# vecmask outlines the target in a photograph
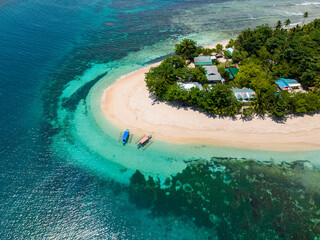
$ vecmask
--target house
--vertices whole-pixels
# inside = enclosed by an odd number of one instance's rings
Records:
[[[279,89],[283,91],[284,90],[290,90],[298,88],[302,87],[301,86],[301,84],[296,80],[292,79],[280,78],[279,80],[275,82],[278,85]]]
[[[223,80],[219,72],[218,71],[217,66],[213,65],[211,66],[203,66],[203,67],[206,71],[206,76],[208,80],[209,83],[218,83],[222,81]]]
[[[234,79],[235,75],[239,72],[239,68],[236,66],[228,66],[230,67],[225,67],[225,70],[229,73],[230,79],[230,80]]]
[[[195,66],[208,66],[212,65],[212,61],[211,56],[199,56],[195,58],[194,57],[194,62]]]
[[[251,89],[238,89],[234,88],[236,89],[231,89],[233,92],[236,98],[236,99],[240,101],[241,99],[241,102],[246,102],[250,101],[250,99],[254,98],[255,94],[255,92]]]
[[[279,80],[275,82],[278,86],[281,91],[286,90],[292,90],[292,89],[285,81]]]
[[[196,87],[200,89],[201,90],[203,89],[201,84],[196,82],[188,82],[184,83],[179,83],[177,84],[187,90],[189,90],[194,87]]]
[[[285,81],[292,89],[296,89],[301,87],[301,85],[298,81],[294,79],[290,79],[280,78],[280,80]]]
[[[230,47],[231,48],[228,48],[224,51],[227,52],[230,54],[231,57],[235,49]]]

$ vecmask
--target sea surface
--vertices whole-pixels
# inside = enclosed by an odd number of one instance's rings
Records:
[[[194,224],[194,219],[172,214],[154,216],[150,209],[139,207],[128,198],[128,184],[133,173],[138,170],[147,176],[157,177],[162,184],[166,178],[184,170],[188,163],[200,159],[208,160],[214,157],[225,157],[253,159],[258,161],[289,162],[297,160],[308,160],[317,168],[319,162],[319,151],[285,153],[203,146],[177,146],[157,141],[146,151],[138,150],[132,145],[122,146],[118,139],[121,130],[115,128],[105,120],[99,106],[103,91],[121,76],[160,60],[173,52],[174,46],[179,40],[188,37],[203,45],[233,38],[242,30],[262,24],[274,25],[279,20],[283,21],[289,18],[293,24],[302,23],[304,12],[310,12],[307,22],[320,17],[320,2],[312,2],[293,0],[276,1],[248,0],[229,1],[189,0],[139,0],[135,1],[123,0],[50,0],[2,0],[0,4],[0,204],[0,239],[214,239],[218,237],[201,226]]]

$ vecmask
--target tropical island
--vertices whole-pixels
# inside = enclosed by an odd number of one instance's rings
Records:
[[[224,53],[227,62],[218,62],[224,50],[222,45],[218,44],[215,49],[209,49],[197,46],[196,42],[189,39],[185,39],[175,47],[175,55],[167,58],[158,66],[152,68],[146,74],[146,83],[149,90],[156,98],[186,106],[195,107],[202,111],[215,115],[227,115],[234,116],[238,114],[249,117],[255,114],[270,114],[273,118],[285,119],[288,114],[314,114],[320,110],[320,20],[316,20],[304,26],[298,26],[288,29],[282,28],[280,23],[273,29],[267,25],[258,26],[253,30],[245,30],[234,40],[230,40]]]
[[[226,41],[207,47],[201,47],[188,38],[176,45],[175,54],[162,61],[124,76],[106,90],[102,96],[101,107],[109,121],[121,129],[128,128],[139,135],[146,132],[154,135],[157,139],[180,144],[204,144],[265,150],[294,151],[320,149],[320,93],[319,89],[320,81],[320,20],[315,20],[311,23],[290,28],[283,27],[279,21],[275,28],[265,25],[243,31],[235,40]]]

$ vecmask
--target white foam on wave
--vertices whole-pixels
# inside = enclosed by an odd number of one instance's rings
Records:
[[[294,4],[297,6],[302,6],[315,5],[319,5],[320,7],[320,2],[303,2],[305,3]]]
[[[292,12],[284,11],[284,14],[290,16],[302,16],[305,14],[302,12]]]
[[[293,23],[289,24],[290,27],[298,25],[301,25],[303,23],[301,22],[295,22],[297,23]]]

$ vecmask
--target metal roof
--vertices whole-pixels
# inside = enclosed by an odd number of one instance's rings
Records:
[[[197,56],[199,57],[195,57],[194,60],[195,64],[197,62],[212,62],[211,56]]]
[[[195,65],[212,65],[212,61],[211,56],[199,56],[195,58],[194,57],[194,61]]]
[[[201,90],[203,89],[201,84],[196,82],[188,82],[184,83],[179,83],[177,84],[187,90],[189,90],[194,87],[196,87],[200,89]]]
[[[287,84],[292,83],[298,83],[298,81],[294,79],[292,79],[280,78],[280,80],[281,80],[287,83]]]
[[[239,71],[239,69],[235,67],[229,67],[225,69],[228,73],[229,71],[230,79],[233,79],[235,76]]]
[[[300,86],[300,82],[299,84],[296,80],[292,79],[291,79],[279,78],[281,79],[275,82],[281,90],[289,90],[293,87]]]
[[[217,66],[213,65],[214,66],[203,66],[203,67],[206,71],[206,75],[209,82],[212,81],[217,82],[222,81],[222,78],[219,72],[218,71]]]
[[[231,90],[235,93],[246,93],[244,92],[251,93],[256,93],[251,89],[246,88],[248,89],[242,89],[234,88]]]
[[[225,51],[229,52],[232,57],[232,55],[235,49],[233,48],[227,48]]]
[[[251,89],[232,89],[232,90],[234,94],[237,99],[238,100],[242,99],[242,102],[247,102],[252,98],[255,96],[255,92]]]

